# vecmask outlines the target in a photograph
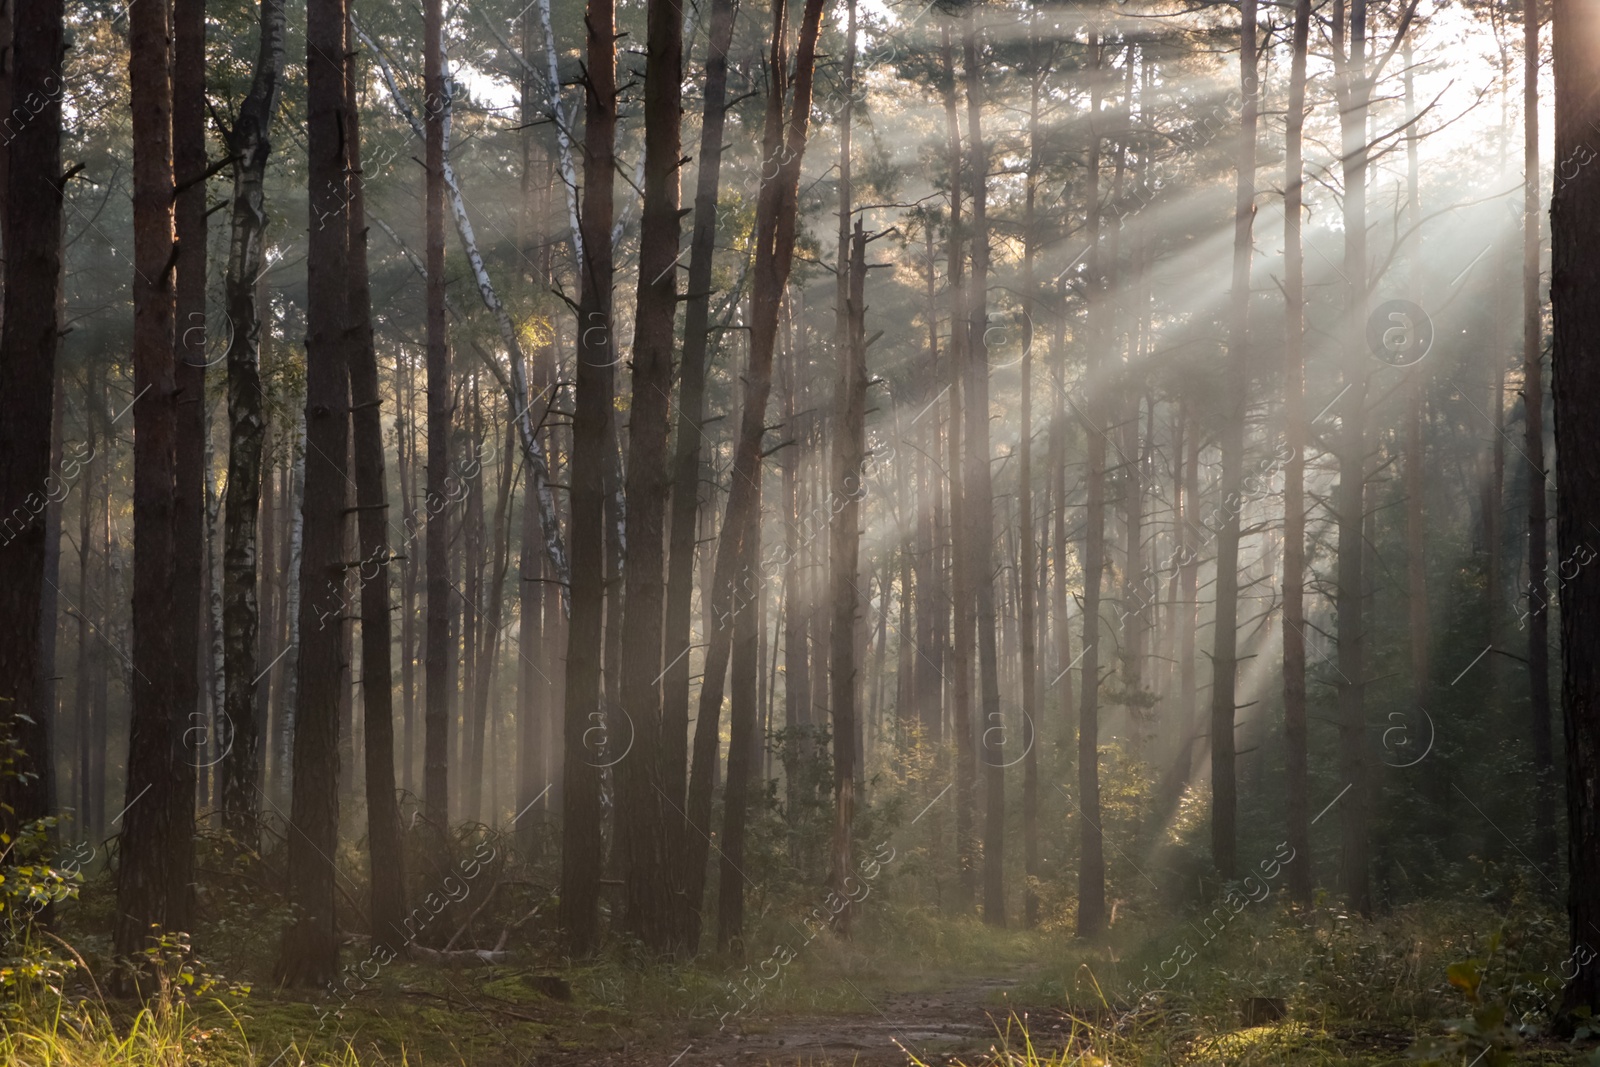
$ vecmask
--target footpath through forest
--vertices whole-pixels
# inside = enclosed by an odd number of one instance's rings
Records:
[[[974,1063],[997,1041],[1013,1011],[1022,1016],[1026,1011],[1011,1002],[1010,994],[1024,975],[954,983],[928,991],[870,993],[841,978],[851,988],[860,1004],[861,1014],[788,1016],[769,1020],[757,1018],[699,1039],[690,1038],[672,1051],[674,1067],[732,1067],[736,1064],[854,1065],[858,1067],[906,1067],[909,1052],[927,1064],[943,1064],[957,1058]],[[1067,1026],[1058,1009],[1026,1013],[1039,1041],[1060,1040]]]

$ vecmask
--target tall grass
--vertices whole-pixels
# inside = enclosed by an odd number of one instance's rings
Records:
[[[335,1050],[312,1050],[296,1041],[282,1044],[253,1044],[247,1030],[247,1021],[220,999],[199,1006],[182,1000],[156,1001],[120,1018],[112,1008],[91,1000],[74,1002],[56,997],[53,1005],[41,996],[0,1024],[0,1065],[23,1067],[213,1067],[407,1067],[405,1054],[393,1061],[372,1050],[359,1053],[348,1041]]]

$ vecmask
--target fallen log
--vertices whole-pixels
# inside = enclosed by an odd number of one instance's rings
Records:
[[[513,954],[504,948],[510,933],[509,928],[503,931],[495,948],[491,950],[483,949],[437,950],[420,945],[413,941],[405,946],[405,954],[413,960],[449,966],[476,965],[496,965],[510,962]]]

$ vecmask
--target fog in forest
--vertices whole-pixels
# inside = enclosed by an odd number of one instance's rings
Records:
[[[20,0],[0,12],[0,1064],[954,1066],[1600,1063],[1600,557],[1600,167],[1600,9],[1587,0],[767,0],[430,0],[397,6],[342,0]]]

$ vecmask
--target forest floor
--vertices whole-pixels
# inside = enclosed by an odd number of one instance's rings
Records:
[[[691,964],[642,963],[619,948],[585,964],[543,954],[488,968],[395,960],[344,1000],[244,983],[257,967],[223,966],[230,976],[172,989],[151,1008],[101,998],[80,970],[66,1000],[42,995],[0,1018],[0,1064],[100,1067],[532,1067],[1209,1067],[1363,1067],[1406,1062],[1468,1067],[1600,1067],[1594,1037],[1572,1044],[1542,1035],[1541,992],[1561,966],[1559,929],[1543,912],[1514,919],[1482,907],[1429,904],[1363,923],[1331,910],[1300,917],[1283,910],[1246,914],[1209,944],[1184,926],[1126,927],[1108,943],[1090,948],[1062,931],[997,931],[978,922],[894,913],[853,943],[818,936],[760,984],[754,975],[774,972],[772,957],[747,967],[716,956]],[[1132,996],[1134,977],[1158,969],[1179,937],[1199,945],[1194,961],[1155,995]]]
[[[750,1020],[743,1025],[685,1043],[678,1063],[683,1066],[731,1067],[735,1064],[854,1064],[860,1067],[906,1067],[909,1052],[930,1065],[957,1059],[976,1061],[993,1045],[1013,1013],[1047,1018],[1060,1013],[1046,1009],[1035,1014],[1009,1000],[1017,978],[962,979],[958,977],[923,988],[895,990],[892,985],[871,995],[848,981],[859,1008],[855,1014],[807,1015]],[[1059,1035],[1062,1025],[1058,1022],[1045,1027]]]
[[[581,997],[550,996],[553,974],[466,972],[405,975],[401,988],[353,1001],[334,1025],[315,1032],[316,1017],[305,1003],[272,994],[255,1000],[248,1012],[259,1035],[275,1035],[284,1057],[274,1065],[269,1036],[254,1058],[254,1067],[288,1067],[307,1055],[319,1059],[345,1042],[365,1064],[371,1056],[398,1065],[403,1050],[408,1067],[440,1063],[478,1067],[569,1067],[610,1063],[623,1067],[740,1067],[762,1065],[906,1067],[912,1055],[928,1065],[983,1061],[1014,1014],[1044,1021],[1039,1036],[1063,1045],[1062,1032],[1072,1028],[1059,1009],[1022,1007],[1011,999],[1021,982],[1040,975],[1035,966],[1004,976],[973,977],[902,974],[807,976],[807,989],[789,989],[791,998],[763,1011],[755,1007],[720,1026],[717,1019],[666,1011],[662,1005],[609,1005]],[[825,1005],[824,1011],[806,1008],[806,1000]]]
[[[1053,966],[1034,962],[983,975],[908,967],[808,973],[765,1011],[755,1005],[719,1028],[717,1020],[648,995],[609,1001],[562,988],[552,998],[551,975],[528,972],[436,972],[407,968],[395,987],[353,1003],[322,1034],[307,1031],[307,1004],[270,994],[253,1003],[247,1028],[260,1036],[250,1067],[292,1067],[343,1060],[346,1065],[485,1067],[949,1067],[1144,1067],[1148,1065],[1263,1067],[1304,1063],[1356,1067],[1419,1061],[1473,1067],[1519,1064],[1576,1067],[1600,1063],[1594,1049],[1541,1037],[1502,1042],[1452,1038],[1443,1020],[1300,1018],[1292,1007],[1285,1018],[1253,1027],[1240,1017],[1179,1010],[1194,1003],[1144,1010],[1070,1008],[1051,993]],[[1439,1047],[1429,1057],[1416,1050],[1431,1041]]]

